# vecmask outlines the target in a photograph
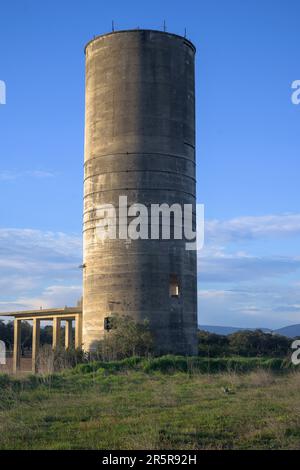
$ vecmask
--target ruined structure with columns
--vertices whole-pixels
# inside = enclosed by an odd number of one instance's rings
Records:
[[[42,321],[53,322],[53,328],[52,345],[53,349],[57,348],[60,344],[61,332],[61,322],[65,320],[65,339],[64,346],[67,350],[73,343],[72,333],[73,329],[73,320],[75,323],[75,331],[74,346],[76,349],[82,347],[82,312],[81,306],[76,307],[66,307],[63,309],[46,309],[26,311],[20,311],[4,313],[1,313],[1,316],[8,317],[14,317],[14,336],[13,359],[13,372],[17,373],[20,368],[21,354],[21,321],[32,321],[32,372],[37,373],[37,363],[40,341],[40,322]]]

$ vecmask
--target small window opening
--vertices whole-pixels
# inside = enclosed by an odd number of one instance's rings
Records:
[[[170,284],[169,289],[170,297],[179,297],[180,291],[179,280],[177,275],[173,274],[171,274],[170,277]]]
[[[110,331],[113,327],[113,318],[111,317],[105,317],[104,320],[104,330],[106,331]]]

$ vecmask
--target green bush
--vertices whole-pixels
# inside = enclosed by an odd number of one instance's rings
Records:
[[[268,370],[278,372],[294,368],[292,362],[281,358],[245,358],[241,357],[221,358],[188,357],[180,356],[166,355],[161,357],[151,358],[141,358],[137,357],[118,361],[105,362],[101,361],[96,361],[86,364],[77,365],[73,371],[75,373],[87,374],[102,369],[108,372],[112,373],[129,370],[140,370],[146,373],[158,372],[165,373],[174,373],[178,372],[191,373],[208,373],[231,372],[241,373],[259,369]]]
[[[95,372],[100,369],[103,369],[110,372],[116,372],[124,370],[130,370],[139,369],[139,365],[144,362],[144,358],[135,356],[117,361],[106,361],[108,362],[100,361],[94,361],[83,364],[79,364],[71,371],[75,374],[77,373],[81,373],[85,374]]]
[[[249,357],[276,357],[285,358],[290,352],[291,339],[280,335],[274,335],[270,333],[265,333],[260,330],[251,331],[247,330],[237,332],[227,336],[210,333],[206,331],[198,330],[198,346],[199,356],[204,357],[230,357],[234,356]]]
[[[152,334],[150,330],[149,322],[146,320],[142,323],[136,323],[129,315],[111,317],[112,330],[105,332],[104,338],[98,342],[97,352],[90,356],[105,361],[111,361],[138,356],[147,356],[152,352],[153,342]]]
[[[204,357],[222,357],[230,355],[230,347],[229,336],[222,335],[206,332],[208,331],[198,330],[198,352],[199,356]]]

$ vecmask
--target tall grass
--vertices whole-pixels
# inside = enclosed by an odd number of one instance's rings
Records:
[[[147,373],[158,371],[164,373],[174,373],[178,372],[195,373],[206,373],[235,372],[239,373],[253,371],[259,369],[274,371],[285,371],[293,368],[292,363],[284,359],[268,358],[246,358],[242,357],[228,358],[185,357],[181,356],[166,355],[161,357],[153,358],[148,358],[134,357],[118,361],[112,361],[108,362],[96,361],[85,364],[78,364],[74,369],[74,373],[89,373],[101,369],[113,372],[128,370],[140,370]]]

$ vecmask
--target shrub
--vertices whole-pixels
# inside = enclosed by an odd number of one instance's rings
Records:
[[[199,356],[206,357],[229,357],[237,355],[243,357],[276,357],[285,358],[290,352],[291,339],[280,335],[275,335],[258,330],[253,331],[245,330],[234,333],[227,336],[210,333],[206,331],[198,330],[198,344]]]
[[[285,357],[290,349],[291,340],[289,338],[279,335],[274,335],[270,333],[266,333],[260,330],[253,331],[240,331],[229,335],[229,341],[231,353],[249,357],[260,356]]]
[[[113,327],[111,330],[105,333],[103,340],[99,341],[98,347],[96,353],[92,356],[105,361],[117,360],[136,356],[147,356],[152,352],[153,340],[148,321],[146,320],[142,323],[136,323],[130,316],[115,316],[112,323]]]
[[[198,330],[198,344],[199,342],[198,350],[199,356],[214,357],[222,357],[230,355],[230,345],[228,336],[211,333],[202,330]]]

